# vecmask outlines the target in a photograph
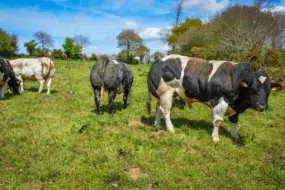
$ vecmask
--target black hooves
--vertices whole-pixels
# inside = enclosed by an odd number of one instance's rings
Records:
[[[100,111],[96,113],[98,114],[96,115],[102,115],[102,112]]]

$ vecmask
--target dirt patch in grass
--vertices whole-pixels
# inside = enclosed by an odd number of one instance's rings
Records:
[[[266,161],[272,163],[280,163],[284,164],[285,162],[285,158],[278,158],[272,156],[272,155],[268,155],[263,159]]]
[[[132,127],[136,126],[145,127],[149,126],[139,121],[130,121],[128,125]]]
[[[164,130],[158,130],[160,131],[156,131],[149,133],[154,136],[159,136],[164,134],[167,132]]]
[[[130,178],[134,180],[138,180],[139,178],[147,176],[147,174],[142,172],[140,168],[138,167],[132,167],[134,168],[129,168],[128,171],[125,171],[125,175],[126,173]]]

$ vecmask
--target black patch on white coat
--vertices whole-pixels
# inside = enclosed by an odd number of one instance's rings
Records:
[[[213,66],[206,61],[201,59],[199,59],[193,58],[188,61],[187,65],[184,70],[183,85],[183,86],[185,90],[185,94],[188,98],[192,99],[193,98],[197,99],[200,101],[205,101],[209,100],[207,92],[208,88],[208,79],[209,75],[212,70]]]
[[[182,66],[181,60],[178,58],[170,58],[172,59],[168,59],[164,62],[165,66],[163,69],[162,79],[166,82],[169,82],[175,79],[180,79],[181,76]]]
[[[13,71],[13,69],[9,61],[4,59],[0,58],[0,72],[3,73],[4,73],[3,82],[8,82],[8,85],[14,94],[19,94],[19,89],[18,91],[19,86],[18,82]]]

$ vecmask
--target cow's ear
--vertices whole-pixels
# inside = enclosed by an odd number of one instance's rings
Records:
[[[241,85],[244,87],[248,87],[248,84],[246,82],[242,82]]]

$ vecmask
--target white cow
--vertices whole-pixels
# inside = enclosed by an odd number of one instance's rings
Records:
[[[39,93],[42,93],[43,86],[45,81],[47,82],[47,86],[48,90],[47,89],[47,94],[50,94],[50,88],[52,80],[52,78],[55,72],[54,64],[51,60],[50,58],[44,57],[42,58],[37,58],[31,59],[33,58],[23,59],[18,59],[10,61],[17,79],[20,81],[20,85],[21,91],[22,93],[24,91],[23,82],[23,80],[27,79],[28,80],[35,80],[39,81],[40,84]]]

